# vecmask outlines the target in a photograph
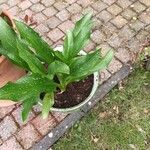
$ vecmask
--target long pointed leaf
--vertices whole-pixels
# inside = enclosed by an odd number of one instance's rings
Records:
[[[50,63],[52,62],[54,58],[53,57],[53,49],[51,48],[50,47],[39,35],[37,32],[36,32],[31,28],[24,23],[16,20],[14,20],[16,26],[22,38],[26,40],[31,47],[35,49],[33,50],[35,50],[37,55],[44,61],[49,64]]]
[[[52,91],[51,93],[47,93],[44,98],[43,100],[42,113],[43,119],[47,118],[51,107],[54,105],[54,94]]]
[[[36,102],[37,104],[38,96],[33,96],[33,95],[24,101],[23,102],[23,107],[22,114],[22,118],[23,122],[27,119],[30,112],[34,104],[35,106]]]
[[[33,52],[32,54],[29,48],[21,39],[17,39],[17,45],[19,53],[19,56],[26,62],[33,73],[38,73],[42,75],[45,75],[46,71],[44,67],[37,57],[36,57]]]
[[[16,44],[16,37],[17,37],[15,33],[7,23],[0,17],[0,53],[7,57],[11,60],[16,64],[19,66],[24,67],[22,68],[28,69],[28,67],[26,63],[19,57]]]
[[[55,60],[57,61],[52,62],[48,67],[48,70],[49,74],[53,74],[53,75],[57,73],[61,73],[68,74],[70,73],[70,69],[69,66],[62,62]]]
[[[32,74],[27,76],[20,78],[22,79],[17,80],[17,82],[16,83],[12,83],[10,82],[6,84],[6,85],[1,88],[0,89],[0,100],[3,99],[9,99],[15,101],[23,101],[28,98],[29,98],[29,96],[33,94],[33,95],[38,94],[44,92],[50,92],[55,90],[56,89],[56,85],[53,81],[49,80],[48,79],[37,74]]]

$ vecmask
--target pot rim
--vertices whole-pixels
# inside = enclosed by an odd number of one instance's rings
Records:
[[[99,73],[98,71],[94,73],[93,72],[94,78],[94,80],[92,89],[89,95],[85,100],[78,104],[72,107],[66,108],[57,108],[53,107],[49,110],[51,111],[58,112],[64,112],[68,113],[73,111],[78,110],[84,105],[89,102],[95,93],[98,87],[99,83]],[[58,51],[63,51],[63,47],[64,46],[60,45],[56,47],[55,50]],[[81,50],[79,54],[84,55],[88,54],[85,52],[86,51]],[[42,105],[42,102],[41,101],[37,102],[41,105]]]

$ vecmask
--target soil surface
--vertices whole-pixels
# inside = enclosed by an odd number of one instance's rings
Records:
[[[90,75],[85,79],[78,82],[74,82],[68,85],[68,86],[65,92],[61,93],[59,92],[61,91],[57,91],[55,95],[55,102],[53,107],[58,108],[65,108],[72,107],[80,103],[86,99],[90,94],[93,86],[94,80],[94,75],[92,75],[94,74]]]

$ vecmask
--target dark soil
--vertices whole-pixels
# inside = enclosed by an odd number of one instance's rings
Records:
[[[68,87],[67,87],[65,92],[62,93],[61,94],[59,89],[55,94],[55,102],[53,107],[58,108],[65,108],[72,107],[80,103],[86,99],[89,95],[92,89],[94,81],[94,76],[93,74],[89,76],[85,79],[78,82],[74,82],[68,85]]]

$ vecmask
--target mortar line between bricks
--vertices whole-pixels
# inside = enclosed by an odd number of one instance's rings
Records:
[[[117,72],[108,79],[104,84],[100,85],[95,95],[91,100],[92,101],[92,105],[89,105],[87,104],[81,108],[78,112],[75,112],[69,115],[46,135],[40,142],[32,146],[31,150],[46,150],[52,146],[66,131],[70,128],[79,120],[89,112],[104,96],[114,87],[118,84],[118,82],[122,80],[130,74],[131,70],[131,66],[132,65],[128,64],[126,65],[125,65]],[[49,137],[50,133],[54,136],[51,137],[50,135]],[[100,90],[104,88],[104,92],[103,90]]]

